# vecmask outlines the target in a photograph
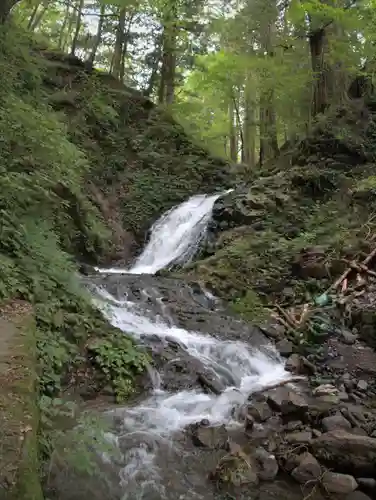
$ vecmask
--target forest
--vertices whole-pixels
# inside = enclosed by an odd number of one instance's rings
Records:
[[[53,48],[81,58],[102,71],[108,72],[125,84],[140,91],[155,102],[168,107],[191,135],[200,140],[214,153],[252,167],[276,155],[286,141],[294,142],[305,135],[313,123],[329,106],[345,103],[352,83],[358,77],[355,95],[363,90],[374,70],[375,58],[375,6],[373,0],[233,0],[166,0],[144,1],[121,0],[117,2],[57,1],[8,0],[2,4],[1,18],[5,21],[11,10],[13,19]]]
[[[367,500],[376,497],[376,475],[376,104],[374,81],[376,66],[376,0],[0,0],[0,500],[158,499]]]

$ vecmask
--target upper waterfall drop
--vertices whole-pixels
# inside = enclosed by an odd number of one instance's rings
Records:
[[[179,205],[172,208],[160,217],[152,226],[150,232],[150,238],[144,250],[130,269],[113,268],[109,269],[97,269],[101,272],[112,273],[147,274],[154,274],[158,271],[173,265],[187,263],[194,257],[206,233],[208,224],[212,215],[213,208],[217,199],[234,190],[229,190],[210,195],[195,195]]]

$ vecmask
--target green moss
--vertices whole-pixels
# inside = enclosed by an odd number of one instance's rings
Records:
[[[14,301],[4,308],[0,309],[1,332],[0,379],[1,384],[0,395],[0,411],[2,452],[0,462],[2,485],[8,483],[10,488],[7,492],[6,498],[17,500],[42,500],[43,496],[39,476],[39,450],[37,437],[39,426],[36,347],[36,327],[30,304]],[[8,360],[12,358],[12,364],[9,369]]]

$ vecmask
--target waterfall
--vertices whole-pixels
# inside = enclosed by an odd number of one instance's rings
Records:
[[[164,499],[174,499],[174,491],[171,497],[165,488],[164,471],[157,465],[162,453],[167,453],[165,446],[171,451],[174,445],[174,435],[190,424],[206,419],[212,424],[231,424],[233,406],[245,402],[251,392],[281,381],[289,377],[281,360],[272,348],[269,355],[267,350],[255,349],[240,341],[220,340],[196,331],[187,331],[162,318],[144,314],[138,305],[128,300],[126,296],[114,298],[104,287],[96,286],[94,296],[95,302],[113,325],[139,339],[145,336],[155,336],[163,340],[167,338],[176,340],[192,357],[212,370],[219,376],[227,373],[227,387],[220,395],[208,394],[198,390],[182,390],[171,394],[161,389],[161,377],[154,376],[156,383],[153,393],[142,402],[132,407],[120,408],[115,412],[123,421],[123,438],[129,443],[124,456],[125,464],[120,477],[124,490],[124,500],[157,498]],[[152,227],[149,242],[131,269],[101,269],[104,273],[154,274],[159,270],[173,265],[186,263],[193,257],[205,235],[214,204],[221,194],[195,196],[164,214]],[[184,495],[185,499],[203,498],[189,491]]]

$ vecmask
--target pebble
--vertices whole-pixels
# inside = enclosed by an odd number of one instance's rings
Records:
[[[366,391],[368,389],[368,385],[367,381],[363,380],[359,380],[357,384],[357,389],[360,391]]]

